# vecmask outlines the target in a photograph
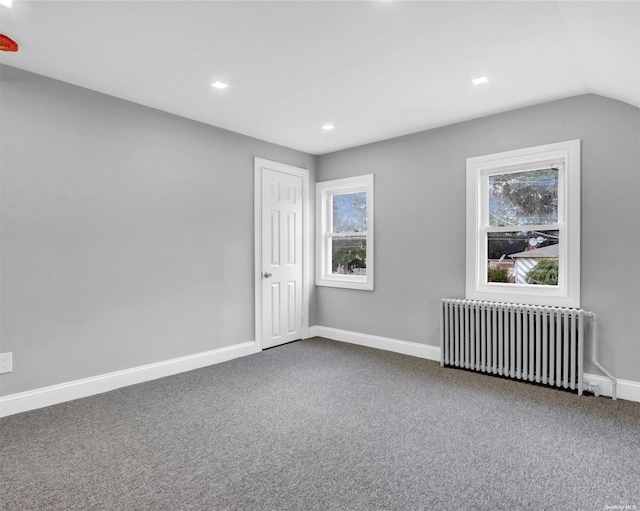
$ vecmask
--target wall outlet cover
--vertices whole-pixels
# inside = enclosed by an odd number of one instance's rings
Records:
[[[0,354],[0,373],[4,373],[11,372],[12,370],[12,353],[10,352],[8,353],[4,353]]]

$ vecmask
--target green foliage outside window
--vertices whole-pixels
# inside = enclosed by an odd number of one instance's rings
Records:
[[[543,258],[527,273],[526,280],[527,284],[550,285],[558,285],[558,258]]]
[[[332,249],[332,273],[353,273],[354,269],[361,268],[366,268],[366,238],[362,237],[341,239],[334,239]]]
[[[510,282],[511,274],[509,268],[503,267],[488,267],[487,270],[487,278],[488,282]]]

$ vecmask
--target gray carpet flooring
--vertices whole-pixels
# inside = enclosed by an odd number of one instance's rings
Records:
[[[392,353],[321,339],[312,339],[286,345],[245,358],[71,402],[1,419],[0,503],[2,510],[560,510],[640,509],[640,403],[585,396],[454,369],[442,369],[437,363]]]

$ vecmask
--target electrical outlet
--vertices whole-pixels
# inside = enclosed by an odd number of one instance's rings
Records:
[[[12,371],[12,353],[10,352],[8,353],[4,353],[0,354],[0,373],[7,373]]]

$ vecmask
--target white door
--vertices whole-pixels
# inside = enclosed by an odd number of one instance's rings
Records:
[[[262,291],[261,299],[262,311],[262,349],[301,339],[303,335],[303,176],[272,169],[261,165],[261,261],[260,276]]]

